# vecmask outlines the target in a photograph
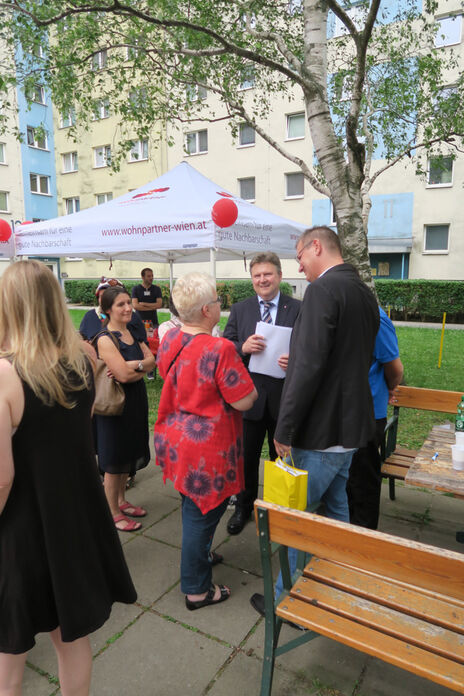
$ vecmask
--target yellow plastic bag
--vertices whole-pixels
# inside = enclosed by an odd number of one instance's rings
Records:
[[[263,497],[264,501],[273,503],[298,510],[305,510],[307,505],[308,472],[297,468],[292,465],[286,463],[279,457],[275,462],[271,461],[265,461],[264,466],[264,486]]]

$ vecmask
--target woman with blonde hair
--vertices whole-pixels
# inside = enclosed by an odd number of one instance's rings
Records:
[[[62,696],[88,696],[92,659],[88,634],[99,628],[108,619],[113,602],[133,603],[136,595],[96,468],[91,429],[91,412],[94,396],[92,371],[87,354],[90,350],[74,330],[58,281],[44,264],[30,260],[15,263],[7,268],[0,281],[0,695],[19,696],[27,652],[34,646],[36,633],[49,632],[57,654]]]
[[[242,411],[249,409],[257,397],[253,383],[232,342],[211,335],[220,317],[220,302],[213,277],[203,273],[190,273],[178,279],[173,290],[173,299],[183,326],[169,330],[160,345],[158,363],[161,376],[165,380],[159,406],[154,438],[157,464],[163,468],[164,480],[171,479],[182,498],[181,588],[188,609],[193,610],[224,601],[230,596],[229,587],[212,583],[212,565],[222,560],[222,556],[211,552],[213,536],[218,523],[227,507],[229,497],[243,489]]]

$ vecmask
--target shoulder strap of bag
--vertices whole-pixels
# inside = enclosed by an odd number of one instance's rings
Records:
[[[193,339],[197,336],[201,335],[205,335],[205,332],[202,332],[191,336],[189,340],[185,343],[183,344],[174,357],[170,364],[166,373],[166,377],[182,351],[186,346],[190,344]]]
[[[98,338],[102,336],[109,336],[120,353],[119,341],[118,343],[118,341],[112,332],[108,330],[104,330],[95,335],[91,341],[91,343],[96,349],[96,343],[98,342]]]

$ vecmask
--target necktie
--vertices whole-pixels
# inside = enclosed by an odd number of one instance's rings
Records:
[[[270,309],[274,306],[274,302],[263,302],[264,311],[262,319],[263,322],[270,324],[272,324],[272,318],[270,313]]]

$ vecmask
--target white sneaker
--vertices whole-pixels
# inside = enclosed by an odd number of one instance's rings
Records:
[[[150,372],[146,374],[146,378],[151,381],[155,379],[154,378],[153,372]]]

